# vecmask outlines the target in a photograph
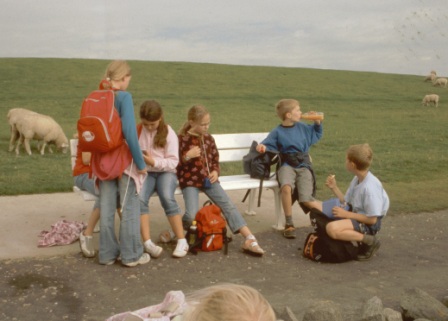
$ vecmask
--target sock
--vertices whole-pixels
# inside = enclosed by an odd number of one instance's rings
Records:
[[[294,225],[293,222],[292,216],[285,216],[286,224],[287,225],[293,226]]]
[[[245,240],[256,240],[255,236],[253,234],[249,234],[249,235],[245,237]]]
[[[178,245],[185,244],[183,245],[188,245],[186,238],[181,238],[183,239],[178,239],[177,244]]]
[[[151,248],[155,246],[155,244],[151,241],[153,240],[149,239],[144,242],[144,243],[147,247]]]
[[[369,245],[372,245],[374,242],[374,236],[372,235],[364,234],[362,241],[362,243]]]

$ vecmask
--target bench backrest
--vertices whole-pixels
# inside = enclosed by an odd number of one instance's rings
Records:
[[[247,154],[253,141],[261,142],[265,138],[267,137],[268,133],[238,133],[236,134],[214,134],[213,136],[217,145],[219,151],[220,157],[220,162],[242,161],[243,156]],[[70,145],[71,165],[73,170],[76,160],[78,139],[70,139]]]

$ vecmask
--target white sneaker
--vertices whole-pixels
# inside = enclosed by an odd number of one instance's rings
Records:
[[[162,247],[158,246],[151,242],[149,245],[148,245],[145,241],[144,246],[145,251],[151,255],[151,257],[156,258],[157,258],[160,256],[163,251]]]
[[[186,241],[186,239],[181,239],[185,241],[178,240],[176,247],[172,255],[172,256],[177,258],[181,258],[187,255],[189,248],[188,244]]]
[[[91,236],[85,236],[82,231],[79,236],[79,242],[81,250],[84,256],[88,258],[91,258],[95,256],[95,252],[93,242],[93,237]]]
[[[142,265],[150,262],[150,255],[147,253],[143,253],[141,257],[136,261],[128,263],[123,263],[125,266],[130,267],[134,267],[138,265]]]

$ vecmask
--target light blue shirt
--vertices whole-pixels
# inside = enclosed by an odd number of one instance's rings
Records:
[[[349,187],[345,195],[345,201],[351,204],[355,213],[364,214],[369,217],[378,217],[385,216],[389,208],[389,198],[381,183],[377,177],[376,177],[369,171],[367,175],[361,183],[358,182],[358,178],[355,176],[351,182]]]

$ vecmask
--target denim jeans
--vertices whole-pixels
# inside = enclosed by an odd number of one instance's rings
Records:
[[[164,209],[166,215],[169,216],[177,215],[181,213],[181,210],[175,198],[174,194],[177,184],[177,176],[175,173],[167,172],[148,172],[148,175],[145,180],[143,184],[142,188],[140,192],[140,208],[141,214],[145,214],[149,213],[149,199],[154,192],[157,192],[161,204]]]
[[[220,208],[232,232],[235,234],[243,227],[247,225],[241,214],[218,182],[211,184],[211,188],[202,190],[209,198],[214,203]],[[187,187],[182,190],[186,211],[183,217],[184,224],[189,224],[194,220],[199,208],[199,195],[200,189],[193,187]]]
[[[143,247],[141,242],[140,229],[140,206],[139,197],[137,193],[134,180],[124,173],[120,179],[104,181],[100,181],[100,235],[99,258],[100,264],[106,264],[111,261],[115,260],[121,255],[122,263],[126,264],[137,261],[143,255]],[[115,234],[115,213],[117,206],[117,191],[120,195],[120,200],[122,207],[122,217],[119,232],[119,243]]]
[[[97,196],[99,195],[95,190],[94,182],[93,178],[89,178],[89,173],[84,173],[74,177],[74,185],[80,189],[89,192],[89,193]],[[94,209],[99,208],[100,204],[99,203],[99,199],[97,199],[94,204]]]

